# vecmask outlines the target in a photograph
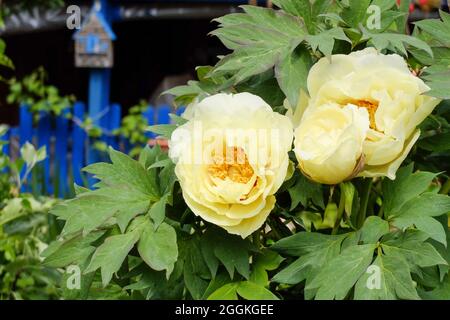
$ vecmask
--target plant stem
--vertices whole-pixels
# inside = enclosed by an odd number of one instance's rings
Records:
[[[447,195],[450,191],[450,177],[443,185],[439,193]]]
[[[340,197],[336,221],[331,233],[333,235],[335,235],[337,232],[343,215],[345,207],[345,194],[344,194],[342,186],[341,185],[340,192]]]
[[[383,218],[384,210],[384,206],[382,206],[379,211],[378,213],[378,217]]]
[[[253,233],[253,242],[258,249],[260,248],[260,232],[258,229],[257,231]]]
[[[365,178],[363,182],[363,186],[361,202],[361,206],[358,218],[358,227],[360,228],[363,224],[365,220],[367,212],[367,208],[370,195],[371,188],[373,183],[373,179],[371,178]]]

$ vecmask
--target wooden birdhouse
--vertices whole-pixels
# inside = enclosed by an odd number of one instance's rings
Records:
[[[113,65],[113,42],[116,38],[109,24],[106,20],[101,12],[94,10],[93,9],[80,29],[75,33],[73,37],[75,41],[75,63],[76,67],[96,68],[111,68]]]

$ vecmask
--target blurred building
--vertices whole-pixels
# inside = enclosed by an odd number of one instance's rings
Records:
[[[194,68],[198,65],[214,65],[218,56],[227,52],[217,39],[206,35],[217,26],[211,20],[222,15],[239,10],[238,5],[249,3],[245,0],[173,1],[169,0],[157,1],[128,1],[108,0],[113,31],[118,39],[114,42],[114,65],[111,71],[110,101],[120,103],[125,109],[135,104],[141,99],[146,99],[154,103],[161,102],[159,92],[183,83],[194,77]],[[87,101],[89,74],[89,69],[75,67],[73,34],[77,30],[69,30],[65,24],[69,14],[65,11],[70,4],[80,6],[82,22],[90,12],[93,1],[66,1],[66,6],[54,9],[35,7],[6,16],[4,30],[0,31],[0,36],[7,42],[7,54],[14,59],[16,68],[12,74],[20,78],[42,65],[49,73],[49,83],[57,86],[63,94],[75,94],[78,100]],[[16,123],[17,115],[9,108],[0,108],[0,116],[3,122]],[[6,93],[5,88],[0,88],[0,97],[4,97]]]

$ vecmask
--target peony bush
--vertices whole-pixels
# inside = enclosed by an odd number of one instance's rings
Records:
[[[411,36],[407,27],[408,1],[362,0],[274,0],[275,9],[242,5],[242,11],[218,18],[219,28],[212,32],[231,51],[214,66],[197,67],[198,80],[169,90],[178,105],[188,105],[182,117],[172,115],[173,124],[153,126],[149,129],[169,139],[169,151],[146,147],[136,160],[110,148],[110,162],[89,165],[84,170],[96,177],[98,181],[92,190],[76,185],[77,196],[57,205],[51,212],[65,223],[60,237],[43,252],[46,266],[66,269],[61,285],[63,296],[70,299],[92,299],[103,287],[105,298],[167,299],[449,299],[450,290],[448,237],[450,138],[450,42],[444,35],[450,31],[450,15],[441,11],[441,19],[416,22]],[[79,275],[80,286],[72,285]]]

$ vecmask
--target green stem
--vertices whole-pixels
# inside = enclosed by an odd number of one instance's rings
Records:
[[[258,249],[260,248],[260,232],[258,229],[257,231],[253,233],[253,242]]]
[[[441,189],[439,193],[447,195],[450,191],[450,177],[444,184]]]
[[[367,212],[367,208],[370,195],[371,188],[373,183],[373,179],[372,178],[364,179],[363,186],[361,202],[361,206],[358,218],[358,225],[360,228],[363,224],[365,220]]]
[[[340,192],[340,197],[337,215],[337,218],[334,226],[332,230],[331,234],[334,235],[336,234],[339,228],[340,223],[344,212],[345,206],[345,194],[344,194],[342,186],[341,185]]]
[[[383,218],[384,210],[384,206],[382,206],[379,211],[378,213],[378,217]]]

